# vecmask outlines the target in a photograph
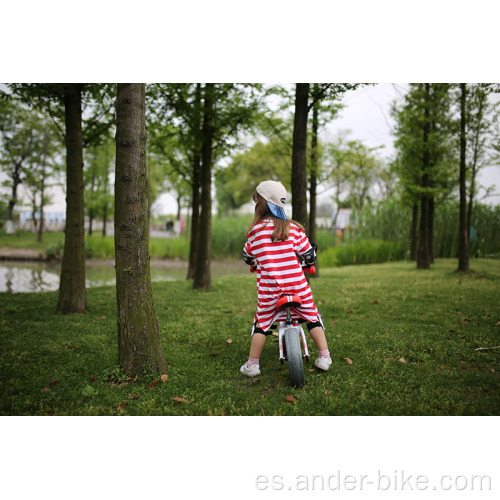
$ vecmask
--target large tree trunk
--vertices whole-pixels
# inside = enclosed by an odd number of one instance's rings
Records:
[[[460,101],[460,187],[459,216],[458,260],[458,270],[462,272],[469,272],[469,244],[468,231],[467,208],[466,185],[466,96],[466,84],[461,82],[460,86],[461,90]]]
[[[67,169],[66,210],[65,240],[61,271],[57,312],[65,314],[70,313],[83,313],[86,309],[85,270],[84,231],[84,188],[83,165],[82,117],[81,102],[81,84],[68,84],[65,89],[64,98],[66,134],[66,165]]]
[[[189,261],[187,279],[193,279],[195,275],[199,237],[200,217],[200,182],[201,160],[201,148],[200,144],[201,140],[201,84],[198,83],[196,88],[195,101],[195,118],[194,123],[195,145],[192,168],[192,200],[191,225],[190,223],[191,231],[189,257]]]
[[[418,204],[414,202],[412,209],[412,221],[410,237],[410,261],[416,261],[417,251],[417,243],[418,221]]]
[[[207,83],[205,87],[204,110],[202,130],[203,141],[202,148],[201,187],[201,206],[200,221],[196,268],[193,283],[193,288],[200,288],[209,289],[211,285],[210,260],[211,244],[211,228],[212,224],[211,209],[211,180],[213,137],[214,133],[212,119],[214,100],[214,84]]]
[[[307,231],[307,176],[306,172],[307,154],[307,129],[308,101],[309,83],[296,83],[296,90],[293,139],[292,164],[291,182],[292,200],[292,218],[302,224],[303,224]]]
[[[145,98],[145,84],[118,84],[116,108],[117,117],[116,134],[115,224],[115,246],[118,335],[118,352],[120,366],[131,376],[141,374],[145,370],[161,373],[168,369],[162,350],[152,291],[150,270],[147,181],[146,161]]]
[[[423,172],[421,181],[421,185],[424,190],[424,193],[421,198],[420,231],[420,237],[417,258],[417,265],[418,269],[430,269],[429,241],[430,241],[429,221],[430,201],[426,191],[430,184],[428,171],[430,159],[429,156],[429,148],[430,114],[429,110],[430,100],[430,84],[425,83],[424,112],[423,137]]]

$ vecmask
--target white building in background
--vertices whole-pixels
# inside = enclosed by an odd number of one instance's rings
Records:
[[[338,214],[334,209],[331,220],[335,227],[332,229],[345,229],[349,226],[354,224],[352,217],[352,209],[348,208],[342,208],[338,210]]]

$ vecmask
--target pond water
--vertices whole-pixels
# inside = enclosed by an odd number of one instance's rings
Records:
[[[0,265],[0,292],[41,292],[59,290],[60,263],[28,262],[16,262],[2,261]],[[86,287],[94,287],[115,284],[115,275],[114,262],[110,261],[102,262],[87,262],[86,271]],[[184,280],[187,273],[187,263],[183,262],[160,261],[158,262],[152,261],[151,266],[152,282]],[[242,262],[212,262],[211,269],[212,277],[235,275],[248,275],[248,267]]]

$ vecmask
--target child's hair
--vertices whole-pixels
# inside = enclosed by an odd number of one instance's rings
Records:
[[[299,223],[295,221],[281,219],[273,215],[268,208],[267,201],[255,191],[252,196],[255,203],[255,213],[254,218],[248,230],[247,235],[248,235],[254,226],[265,219],[269,219],[273,221],[274,225],[274,230],[271,236],[271,240],[274,242],[279,241],[286,241],[288,238],[290,230],[290,223],[292,222],[302,229],[304,230],[303,226]]]

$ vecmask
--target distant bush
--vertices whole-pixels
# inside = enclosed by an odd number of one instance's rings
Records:
[[[337,245],[318,252],[319,265],[322,267],[334,267],[350,265],[370,264],[406,260],[409,256],[409,251],[406,243],[399,241],[371,240],[360,240],[355,242]]]
[[[396,200],[389,199],[371,207],[365,207],[362,212],[358,214],[358,226],[354,232],[354,240],[376,239],[405,242],[409,245],[412,212],[411,207],[403,205]],[[473,211],[472,226],[470,241],[470,257],[483,257],[498,254],[500,250],[500,206],[492,206],[481,204],[476,204]],[[453,201],[436,205],[435,209],[433,239],[434,254],[435,258],[456,258],[458,254],[459,208],[458,202]]]

